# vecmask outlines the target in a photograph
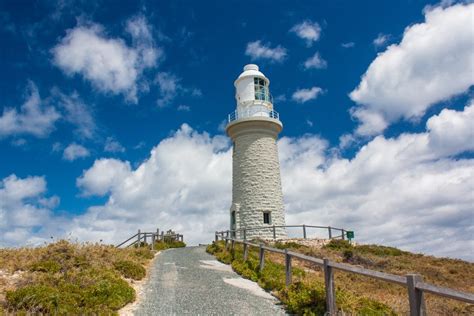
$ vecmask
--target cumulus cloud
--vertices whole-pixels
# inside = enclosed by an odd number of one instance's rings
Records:
[[[319,40],[321,32],[321,28],[319,24],[317,22],[313,22],[309,20],[306,20],[301,23],[296,25],[292,27],[290,31],[294,33],[300,38],[306,41],[306,43],[308,47],[312,46],[313,43]]]
[[[179,83],[180,79],[176,76],[170,73],[166,72],[159,72],[155,78],[155,82],[159,88],[160,96],[157,102],[157,106],[162,107],[167,106],[178,94],[182,88]]]
[[[358,132],[374,135],[383,131],[388,125],[401,119],[414,120],[422,116],[429,107],[436,103],[450,98],[466,91],[474,84],[474,52],[473,47],[474,29],[466,26],[471,24],[474,13],[474,4],[459,4],[444,8],[440,6],[425,11],[425,22],[406,27],[401,43],[391,45],[373,61],[362,78],[358,87],[350,93],[350,98],[359,104],[352,112],[361,125]]]
[[[445,110],[428,120],[425,132],[407,133],[391,138],[378,136],[360,148],[351,159],[344,158],[321,137],[310,134],[294,138],[284,137],[278,141],[287,224],[311,223],[356,230],[357,241],[390,245],[417,252],[474,259],[465,249],[471,245],[474,180],[474,159],[458,157],[459,153],[472,151],[472,131],[467,128],[472,120],[474,104],[470,103],[461,111]],[[139,229],[151,230],[172,228],[185,234],[185,239],[192,244],[208,242],[213,238],[213,231],[228,228],[228,214],[231,201],[232,151],[229,141],[223,136],[212,136],[195,131],[185,123],[181,128],[153,148],[148,158],[134,169],[129,162],[115,159],[99,159],[77,179],[77,186],[84,195],[106,196],[107,202],[89,208],[85,214],[75,217],[64,227],[80,240],[103,240],[111,243],[120,242]],[[18,190],[16,201],[44,191],[44,184],[38,189]],[[446,127],[453,127],[452,133],[438,133]],[[445,147],[454,138],[456,145]]]
[[[46,197],[46,180],[42,177],[33,177],[19,178],[13,174],[0,180],[0,230],[3,232],[0,235],[0,246],[22,245],[30,243],[32,236],[44,234],[44,230],[48,230],[48,220],[52,218],[51,210],[59,204],[59,200],[56,196],[50,197]],[[58,216],[56,223],[61,221]]]
[[[257,60],[266,59],[275,62],[282,62],[287,55],[287,50],[283,47],[279,45],[273,48],[272,48],[270,43],[263,43],[259,40],[248,43],[246,49],[245,54],[251,57],[251,60]]]
[[[63,159],[70,161],[73,161],[77,159],[88,157],[90,154],[89,150],[83,146],[75,143],[71,143],[64,149],[63,154]]]
[[[136,103],[139,84],[144,69],[156,67],[158,58],[162,55],[162,51],[154,45],[150,27],[143,16],[137,16],[127,22],[126,29],[132,37],[133,45],[129,47],[121,38],[109,38],[101,25],[96,24],[86,25],[79,25],[72,29],[68,30],[66,36],[53,49],[54,63],[68,75],[79,74],[89,81],[100,91],[116,94],[124,94],[129,102]]]
[[[316,52],[315,54],[304,62],[304,68],[307,69],[313,69],[311,68],[318,69],[323,69],[327,68],[327,62],[320,56],[319,52]]]
[[[299,103],[304,103],[309,101],[315,99],[324,92],[320,87],[311,87],[313,88],[303,89],[299,89],[294,92],[292,96],[293,100]]]
[[[33,82],[29,82],[26,93],[27,94],[27,98],[20,108],[20,109],[5,107],[1,116],[0,117],[0,138],[15,135],[24,135],[28,134],[38,137],[47,137],[54,129],[56,122],[61,116],[54,107],[45,105],[39,94],[37,87]]]

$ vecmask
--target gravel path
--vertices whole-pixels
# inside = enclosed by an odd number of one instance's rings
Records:
[[[205,252],[205,247],[189,247],[183,248],[166,250],[159,254],[152,268],[150,279],[145,287],[143,300],[134,312],[135,315],[286,315],[278,300],[263,290],[255,283],[242,278],[227,266],[216,261],[214,257]]]

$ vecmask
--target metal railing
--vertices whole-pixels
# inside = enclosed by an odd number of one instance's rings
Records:
[[[329,226],[322,226],[306,225],[273,225],[265,227],[259,227],[243,228],[235,230],[231,230],[216,232],[216,236],[219,234],[221,238],[226,237],[233,237],[239,239],[247,240],[247,236],[252,234],[252,232],[257,231],[270,231],[275,241],[277,238],[277,230],[283,228],[302,228],[302,238],[307,239],[309,229],[321,229],[327,231],[328,239],[345,239],[347,230],[340,228],[333,227]]]
[[[161,231],[161,235],[159,229],[157,229],[156,232],[142,232],[140,230],[134,235],[129,238],[116,246],[117,249],[122,246],[127,247],[136,246],[134,247],[139,247],[143,241],[146,246],[147,244],[148,238],[150,238],[150,249],[154,251],[155,242],[166,241],[183,241],[185,237],[181,234],[177,234],[171,231],[171,230],[167,232]]]
[[[259,270],[262,271],[265,263],[265,251],[282,254],[285,255],[285,263],[286,287],[292,284],[292,259],[294,258],[315,264],[323,268],[326,297],[326,306],[328,315],[336,315],[337,311],[334,277],[334,269],[365,276],[383,281],[400,285],[406,288],[409,302],[410,312],[410,316],[419,316],[427,314],[424,299],[424,292],[464,302],[474,305],[474,294],[464,292],[423,282],[422,276],[418,274],[409,274],[402,276],[381,272],[341,263],[334,262],[326,258],[317,258],[291,251],[274,248],[261,244],[257,244],[246,241],[228,237],[224,237],[216,231],[216,242],[220,238],[225,241],[225,246],[227,250],[230,243],[232,250],[235,242],[243,244],[243,258],[245,262],[248,258],[249,247],[255,247],[259,249]]]
[[[228,123],[229,123],[236,120],[244,118],[257,117],[266,117],[274,119],[279,120],[279,113],[273,110],[271,110],[264,106],[258,105],[254,105],[252,106],[247,107],[249,108],[242,109],[238,109],[228,115]]]

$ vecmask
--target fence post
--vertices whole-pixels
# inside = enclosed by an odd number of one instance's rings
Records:
[[[152,238],[151,243],[151,250],[154,250],[155,244],[155,233],[152,233],[151,240]]]
[[[332,239],[332,230],[330,226],[328,226],[328,233],[329,239]]]
[[[286,281],[286,286],[288,287],[292,282],[292,268],[291,255],[288,254],[288,250],[286,248],[285,251],[285,263]]]
[[[324,258],[326,259],[323,259],[324,265],[324,275],[325,285],[326,299],[326,303],[327,313],[329,313],[329,315],[335,315],[336,313],[335,295],[333,270],[331,266],[329,264],[329,259]]]
[[[243,238],[245,242],[246,240],[246,229],[244,229],[243,232]]]
[[[306,230],[306,226],[307,225],[303,224],[303,238],[306,239],[307,239]]]
[[[164,242],[164,231],[161,231],[161,241]]]
[[[275,241],[276,237],[276,232],[275,225],[273,225],[273,238]]]
[[[265,257],[263,246],[263,244],[260,244],[259,253],[259,270],[260,272],[264,269]]]
[[[248,245],[244,242],[243,246],[244,248],[244,262],[247,261],[248,253]]]
[[[235,242],[233,238],[231,241],[231,250],[234,250],[234,244]]]
[[[144,242],[146,245],[147,241],[147,234],[145,231],[144,236]]]
[[[136,246],[137,248],[140,247],[141,238],[140,229],[138,229],[137,238],[137,244]]]
[[[344,229],[340,230],[342,231],[342,240],[345,240],[345,230]]]
[[[217,243],[218,239],[218,233],[216,230],[215,235],[215,240]]]
[[[410,312],[410,316],[421,316],[426,315],[424,303],[424,298],[423,291],[416,288],[416,284],[419,282],[422,282],[422,277],[417,274],[409,274],[405,277],[407,277],[407,284],[409,300]]]

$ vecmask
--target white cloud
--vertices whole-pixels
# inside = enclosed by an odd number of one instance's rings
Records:
[[[112,137],[108,137],[106,140],[104,147],[104,151],[106,152],[115,153],[121,152],[121,153],[125,152],[125,148],[116,140]]]
[[[68,122],[76,126],[75,133],[81,138],[90,139],[94,137],[97,132],[97,128],[95,120],[89,106],[88,106],[82,101],[77,92],[67,95],[62,93],[58,88],[52,89],[52,94],[56,101],[58,107],[64,109],[64,114],[63,118]]]
[[[472,131],[467,128],[472,119],[474,105],[470,103],[463,111],[445,110],[428,121],[425,132],[401,135],[393,138],[378,136],[358,150],[353,158],[345,159],[325,140],[313,134],[295,138],[284,137],[278,141],[284,196],[288,224],[311,223],[355,230],[357,241],[390,245],[417,252],[474,259],[471,253],[464,250],[471,245],[474,180],[474,159],[456,157],[459,153],[472,150]],[[131,168],[129,162],[112,159],[99,159],[77,179],[77,185],[85,195],[107,196],[107,202],[89,208],[85,214],[75,217],[62,227],[80,240],[102,240],[112,243],[124,240],[138,230],[172,229],[185,233],[185,240],[191,244],[204,243],[212,240],[214,231],[228,228],[228,211],[231,203],[232,151],[227,138],[199,133],[184,124],[179,130],[153,148],[148,159],[135,168]],[[27,189],[9,189],[9,195],[25,201],[45,191],[44,180],[40,186],[34,185]],[[9,232],[25,228],[18,224],[9,226]],[[452,133],[438,133],[446,127],[452,127]],[[445,144],[454,139],[456,145],[446,148]],[[48,227],[52,233],[59,234],[54,228]],[[13,208],[9,207],[7,213],[11,216]],[[60,220],[48,218],[53,224]],[[3,199],[0,186],[0,204]]]
[[[179,83],[180,79],[174,75],[170,73],[164,72],[159,72],[155,78],[155,82],[158,86],[160,91],[160,97],[157,101],[157,106],[162,107],[167,106],[178,94],[182,88]]]
[[[190,110],[190,106],[186,105],[182,105],[184,104],[180,105],[177,108],[178,112],[179,111],[189,112]]]
[[[377,37],[373,41],[374,46],[378,48],[386,45],[390,39],[391,36],[388,34],[379,33]]]
[[[13,174],[3,179],[0,179],[0,231],[3,231],[0,235],[0,243],[1,247],[22,244],[22,245],[29,244],[33,235],[41,235],[44,229],[53,228],[48,226],[51,218],[51,209],[55,207],[59,203],[59,199],[54,196],[50,198],[45,196],[46,190],[46,182],[44,177],[27,177],[22,179]],[[61,218],[57,217],[55,223],[59,222]]]
[[[474,52],[473,48],[474,28],[466,27],[471,24],[474,13],[474,4],[458,4],[447,8],[437,7],[425,13],[425,22],[409,26],[405,30],[402,41],[398,44],[391,45],[373,61],[362,78],[358,87],[350,93],[351,99],[360,105],[352,113],[365,113],[357,116],[363,126],[362,130],[369,131],[374,135],[381,132],[391,123],[401,119],[414,120],[422,116],[430,106],[464,92],[474,84]],[[376,125],[372,126],[370,120],[374,115],[381,118],[374,121]],[[387,124],[379,124],[382,120]],[[365,122],[364,117],[370,119]]]
[[[82,176],[77,179],[77,186],[82,189],[83,193],[86,195],[96,195],[101,196],[106,194],[114,188],[118,187],[122,181],[131,171],[130,164],[116,159],[97,159],[91,168],[83,172]]]
[[[136,103],[140,80],[144,69],[155,67],[158,59],[162,54],[161,50],[155,46],[151,34],[150,27],[144,17],[138,15],[127,22],[126,29],[132,36],[133,46],[128,46],[121,38],[108,38],[102,26],[94,24],[88,26],[80,25],[67,31],[66,35],[57,46],[53,47],[54,63],[69,75],[79,74],[89,81],[99,90],[116,94],[124,94],[128,101]]]
[[[15,108],[11,108],[5,107],[1,116],[0,117],[0,138],[15,135],[24,135],[29,134],[38,137],[46,137],[54,130],[54,126],[60,115],[53,107],[44,105],[40,97],[37,87],[33,82],[29,82],[27,92],[28,95],[26,100],[21,107],[19,111]]]
[[[283,47],[279,45],[271,49],[271,43],[264,44],[259,40],[253,42],[249,42],[247,45],[245,54],[251,57],[252,60],[267,59],[276,62],[282,62],[285,58],[287,54],[287,50]]]
[[[64,150],[63,155],[63,159],[70,161],[73,161],[80,158],[84,158],[89,156],[90,154],[89,150],[83,146],[75,143],[70,143]]]
[[[301,23],[296,25],[292,27],[290,31],[295,33],[297,36],[306,41],[306,43],[308,47],[312,46],[313,42],[315,42],[319,40],[321,32],[321,28],[319,24],[316,22],[314,22],[307,20]]]
[[[320,87],[311,87],[313,88],[303,89],[299,89],[294,92],[292,96],[293,100],[299,103],[304,103],[311,100],[315,99],[324,92]]]
[[[345,42],[347,43],[343,43],[340,45],[344,48],[351,48],[355,46],[355,43],[353,42]]]
[[[319,52],[316,52],[315,54],[304,62],[304,65],[305,69],[313,69],[311,68],[318,69],[323,69],[327,68],[327,62],[320,56]]]

